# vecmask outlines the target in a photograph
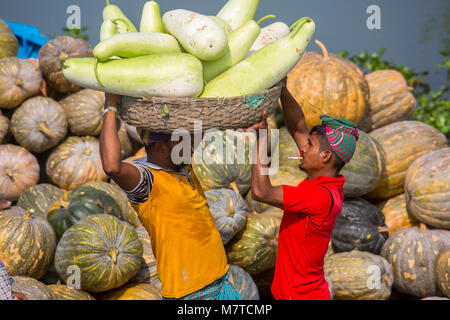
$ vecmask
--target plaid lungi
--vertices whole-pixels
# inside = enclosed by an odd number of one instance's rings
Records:
[[[180,298],[161,298],[164,300],[241,300],[241,297],[239,293],[232,285],[228,280],[229,274],[229,269],[226,274],[203,288]]]
[[[10,278],[6,269],[0,260],[0,300],[17,300],[17,298],[13,295],[12,291],[12,287],[11,283],[13,282],[12,278]]]

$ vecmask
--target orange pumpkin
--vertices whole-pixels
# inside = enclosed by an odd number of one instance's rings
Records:
[[[382,70],[370,73],[365,76],[369,86],[370,92],[370,106],[368,112],[364,117],[359,126],[361,130],[368,132],[397,121],[408,120],[414,111],[416,106],[416,99],[410,90],[405,79],[401,73],[395,70]]]
[[[39,93],[39,91],[42,81],[42,77],[38,67],[35,66],[32,62],[14,57],[0,59],[0,108],[13,109],[20,105],[24,100]]]
[[[92,49],[89,43],[81,39],[77,39],[66,36],[60,36],[46,43],[39,51],[39,65],[42,73],[49,85],[57,91],[62,93],[79,91],[82,88],[68,81],[63,75],[62,70],[61,62],[69,58],[75,58],[88,57],[92,56]]]
[[[389,232],[389,237],[393,234],[399,229],[409,228],[418,225],[419,221],[414,218],[407,210],[406,205],[406,198],[404,193],[396,196],[385,201],[378,203],[377,206],[383,213],[385,217],[385,223],[387,227],[391,229]]]
[[[106,181],[107,177],[103,170],[99,152],[99,143],[97,139],[89,136],[83,137],[70,136],[52,151],[46,163],[46,172],[51,181],[62,189],[71,190],[80,185],[90,181]]]
[[[21,193],[30,186],[37,184],[40,176],[40,168],[36,157],[23,147],[10,144],[0,145],[0,199],[5,199],[13,201],[16,201]]]
[[[325,46],[321,43],[316,41],[323,53],[313,52],[309,52],[305,54],[299,62],[288,75],[287,86],[289,90],[296,100],[302,107],[308,128],[321,124],[320,115],[325,114],[353,121],[358,124],[369,109],[369,88],[362,72],[355,64],[345,59],[333,54],[329,54]]]

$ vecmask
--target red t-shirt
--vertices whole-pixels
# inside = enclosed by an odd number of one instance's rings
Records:
[[[271,289],[274,298],[281,300],[331,300],[328,284],[324,277],[323,266],[331,235],[337,217],[342,210],[344,176],[338,174],[338,178],[321,176],[309,181],[305,179],[297,186],[291,186],[283,185],[283,206],[284,214],[280,226],[278,252],[274,277]],[[332,195],[332,201],[330,191]]]

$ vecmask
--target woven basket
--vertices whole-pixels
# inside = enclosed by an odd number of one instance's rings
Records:
[[[177,129],[184,128],[194,133],[194,122],[201,121],[201,125],[202,131],[214,128],[220,130],[245,128],[253,125],[261,121],[262,112],[265,110],[268,117],[273,113],[277,106],[277,102],[280,96],[282,87],[281,82],[273,87],[257,94],[226,98],[188,98],[148,97],[122,97],[122,101],[118,111],[119,115],[123,121],[132,126],[162,133],[170,133]]]

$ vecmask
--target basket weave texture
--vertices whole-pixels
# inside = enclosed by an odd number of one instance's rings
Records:
[[[253,125],[261,121],[262,112],[266,111],[269,117],[277,107],[277,102],[280,96],[282,87],[281,82],[271,88],[255,94],[226,98],[192,98],[146,97],[122,97],[122,101],[118,111],[119,115],[123,121],[132,126],[162,133],[170,133],[177,129],[183,128],[193,132],[195,122],[201,121],[202,132],[209,129],[216,129],[220,130],[245,128]]]

